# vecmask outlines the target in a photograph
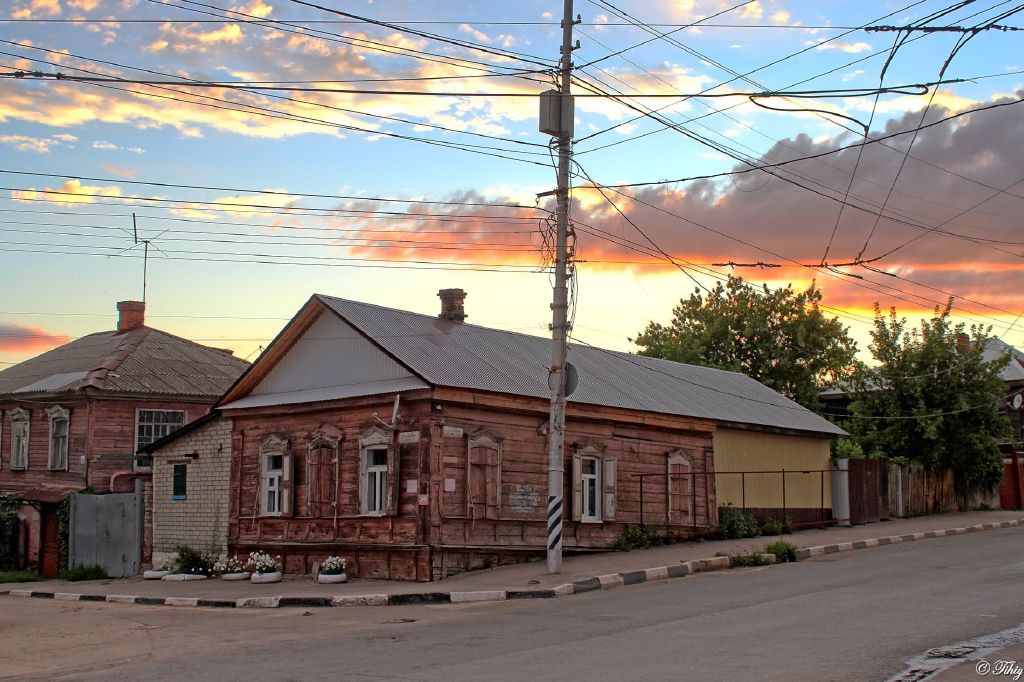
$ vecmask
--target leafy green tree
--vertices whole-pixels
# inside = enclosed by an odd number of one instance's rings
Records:
[[[879,365],[863,371],[858,380],[858,399],[852,405],[854,430],[868,453],[880,451],[919,462],[932,471],[953,470],[957,493],[962,500],[971,493],[990,490],[1001,481],[1003,466],[997,438],[1009,434],[1009,422],[998,411],[1006,390],[999,373],[1010,357],[986,363],[982,354],[992,328],[973,326],[967,331],[963,323],[954,325],[949,318],[952,308],[952,298],[944,308],[936,307],[932,318],[921,322],[919,329],[908,329],[906,318],[899,318],[894,308],[885,316],[876,305],[870,350]]]
[[[821,312],[822,292],[812,283],[805,291],[797,292],[790,286],[774,290],[749,285],[740,277],[730,276],[726,283],[720,283],[706,296],[698,290],[674,308],[672,322],[666,326],[652,322],[634,339],[642,355],[741,372],[761,382],[806,407],[817,409],[819,387],[850,378],[855,368],[857,349],[846,328],[837,318],[830,318]]]

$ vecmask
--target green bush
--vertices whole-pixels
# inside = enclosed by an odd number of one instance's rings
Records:
[[[769,560],[758,553],[754,553],[747,555],[730,555],[730,568],[760,566],[769,565]]]
[[[622,534],[616,542],[616,548],[620,551],[630,551],[634,549],[644,549],[663,544],[667,544],[668,536],[663,534],[658,527],[641,524],[626,527]]]
[[[778,520],[774,518],[767,518],[764,522],[761,528],[761,534],[766,536],[771,535],[780,535],[783,531],[783,524]]]
[[[59,573],[58,579],[75,582],[80,581],[105,579],[108,577],[104,569],[98,565],[77,565],[69,568]]]
[[[179,574],[192,574],[209,576],[213,574],[214,565],[216,562],[215,558],[184,545],[180,545],[175,548],[176,552],[173,571]]]
[[[778,540],[765,546],[764,552],[775,555],[778,563],[792,562],[796,562],[796,546],[789,542],[782,540]]]
[[[744,513],[730,504],[719,507],[719,522],[717,536],[722,539],[729,539],[750,538],[758,535],[758,524],[755,518]]]
[[[39,575],[31,571],[0,571],[0,583],[19,583],[39,581],[43,579]]]
[[[793,521],[791,516],[787,514],[788,515],[784,515],[781,526],[781,530],[782,534],[792,534],[794,531],[794,526]]]

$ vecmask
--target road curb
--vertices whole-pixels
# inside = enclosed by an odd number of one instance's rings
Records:
[[[688,575],[730,569],[730,556],[717,556],[711,558],[683,561],[678,564],[607,574],[579,579],[552,588],[434,592],[321,596],[262,596],[233,599],[192,597],[150,597],[130,595],[100,595],[25,589],[11,589],[0,592],[11,597],[46,599],[62,601],[85,601],[185,608],[223,608],[256,609],[301,607],[305,608],[455,604],[557,598],[688,576]],[[830,554],[983,531],[1024,525],[1023,518],[956,528],[913,533],[799,548],[795,551],[798,562]]]

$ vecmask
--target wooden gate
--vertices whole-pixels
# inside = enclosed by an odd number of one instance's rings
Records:
[[[875,522],[889,518],[888,481],[886,459],[850,459],[848,463],[848,476],[851,525]]]

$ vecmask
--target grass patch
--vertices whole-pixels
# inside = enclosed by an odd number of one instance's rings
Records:
[[[778,563],[792,562],[796,562],[796,551],[797,547],[792,543],[782,540],[778,540],[765,546],[764,552],[776,555]]]
[[[80,581],[105,579],[108,577],[104,569],[98,565],[78,565],[61,572],[57,577],[61,580],[75,582]]]
[[[41,581],[42,579],[39,575],[31,571],[23,570],[25,571],[0,571],[0,583],[21,583]]]

